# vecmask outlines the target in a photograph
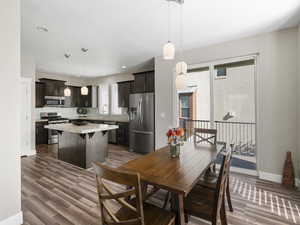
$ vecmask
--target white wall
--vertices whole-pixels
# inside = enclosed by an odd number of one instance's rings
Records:
[[[67,85],[78,86],[82,86],[87,84],[88,78],[74,76],[70,76],[61,74],[57,74],[42,72],[37,71],[36,74],[36,81],[37,81],[41,78],[53,79],[58,80],[62,80],[67,81],[66,84]]]
[[[298,49],[297,47],[298,52],[298,56],[297,60],[298,66],[298,79],[297,86],[298,96],[297,94],[298,100],[298,112],[297,110],[298,121],[297,119],[298,123],[297,137],[298,143],[298,156],[296,157],[300,157],[300,100],[299,102],[300,96],[300,24],[298,27]],[[300,168],[300,165],[299,166]]]
[[[112,84],[118,82],[126,81],[130,80],[134,80],[134,76],[131,74],[117,74],[113,75],[99,77],[91,78],[87,81],[90,85],[103,84]]]
[[[31,148],[35,153],[35,118],[35,71],[36,67],[34,58],[28,53],[25,49],[21,48],[21,76],[23,77],[30,78],[31,80],[31,105],[32,103],[31,110],[31,123],[32,121],[31,130]]]
[[[20,126],[19,123],[19,100],[20,64],[20,17],[19,0],[2,0],[0,3],[0,26],[1,30],[0,41],[0,81],[1,85],[0,92],[0,101],[2,105],[0,112],[0,121],[2,129],[0,129],[1,154],[0,161],[0,223],[4,221],[11,222],[16,222],[8,224],[21,224],[21,179],[20,158],[19,133]]]
[[[297,157],[297,106],[298,102],[297,95],[297,50],[298,28],[294,28],[224,43],[183,52],[183,59],[190,65],[227,58],[259,53],[258,62],[258,88],[257,92],[258,96],[258,135],[258,169],[268,173],[281,174],[286,153],[286,151],[292,151],[294,154],[294,161],[297,171],[299,168],[299,161]],[[176,61],[165,61],[160,57],[155,58],[155,82],[156,96],[160,96],[156,100],[156,148],[166,145],[166,140],[165,133],[169,126],[173,126],[173,86],[172,82],[173,76],[173,71]]]

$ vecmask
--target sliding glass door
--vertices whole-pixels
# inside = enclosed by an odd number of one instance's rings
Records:
[[[247,58],[243,58],[211,62],[204,65],[194,65],[189,68],[188,74],[184,80],[184,85],[180,85],[180,88],[176,89],[177,103],[177,123],[186,129],[187,139],[192,141],[194,128],[217,129],[217,142],[233,149],[234,153],[233,166],[237,168],[238,172],[243,172],[252,174],[256,173],[256,124],[255,75],[256,70],[254,57]]]

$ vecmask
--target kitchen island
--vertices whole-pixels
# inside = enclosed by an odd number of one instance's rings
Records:
[[[96,124],[89,123],[86,125],[78,126],[71,123],[66,123],[62,124],[49,124],[44,127],[51,130],[55,130],[59,133],[58,142],[58,159],[72,164],[84,168],[89,168],[93,165],[90,164],[95,161],[104,162],[107,156],[108,152],[108,131],[111,130],[118,129],[118,125]]]

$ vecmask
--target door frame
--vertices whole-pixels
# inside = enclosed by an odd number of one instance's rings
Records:
[[[20,145],[20,149],[21,147],[20,152],[21,156],[25,156],[24,155],[28,156],[36,154],[35,149],[32,149],[32,132],[34,132],[32,129],[32,89],[32,78],[25,77],[21,77],[20,80],[20,95],[22,95],[22,89],[21,85],[24,84],[26,85],[28,92],[26,95],[28,99],[27,99],[29,103],[28,110],[29,110],[28,119],[28,124],[30,133],[29,138],[29,144],[28,149],[27,149],[24,151]],[[21,119],[20,121],[20,135],[22,135],[21,132],[22,131],[21,124]],[[20,113],[22,112],[22,108],[20,108],[20,109]],[[23,106],[21,102],[21,104],[20,107],[22,107]],[[21,146],[21,141],[20,139],[20,144]],[[20,117],[21,118],[21,114]]]
[[[260,136],[260,130],[261,124],[259,118],[261,118],[260,113],[260,106],[259,102],[260,96],[260,91],[259,86],[261,82],[258,75],[259,71],[259,63],[260,57],[259,53],[255,53],[247,55],[213,60],[200,63],[192,64],[188,64],[188,69],[191,69],[205,67],[209,67],[210,75],[210,97],[212,101],[214,98],[214,65],[219,64],[223,64],[241,61],[253,59],[254,61],[254,95],[255,103],[254,101],[255,113],[255,120],[256,124],[255,128],[256,148],[256,173],[255,175],[259,176],[260,166],[260,160],[259,162],[261,152],[260,150],[261,142],[259,138]],[[173,123],[174,127],[178,127],[178,106],[177,108],[178,102],[178,93],[176,89],[176,70],[174,67],[173,71],[172,82],[172,90],[173,96],[172,94],[173,112]],[[214,119],[214,104],[211,104],[210,109],[210,120],[212,126]]]

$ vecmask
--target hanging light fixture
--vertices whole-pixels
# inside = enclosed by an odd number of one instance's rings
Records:
[[[88,88],[86,86],[82,86],[84,87],[81,87],[81,95],[88,95]]]
[[[67,86],[64,90],[64,96],[66,97],[70,97],[71,95],[71,89],[68,87]]]
[[[180,11],[180,18],[181,22],[180,27],[180,55],[182,58],[183,46],[183,5],[184,1],[180,2],[181,6]],[[183,61],[179,61],[176,65],[176,72],[177,76],[183,76],[187,75],[187,63]]]
[[[168,2],[168,41],[163,47],[163,58],[166,60],[173,60],[175,57],[175,47],[173,43],[171,43],[170,38],[170,1],[172,0],[167,0]]]
[[[89,90],[88,89],[86,86],[82,86],[84,87],[81,87],[81,95],[88,95]],[[87,54],[88,50],[87,48],[81,48],[81,50],[82,52]]]

